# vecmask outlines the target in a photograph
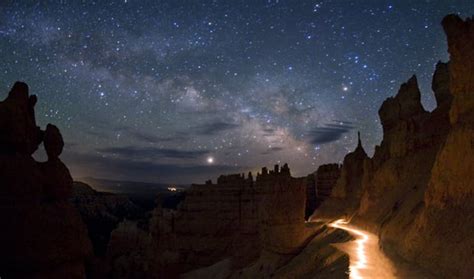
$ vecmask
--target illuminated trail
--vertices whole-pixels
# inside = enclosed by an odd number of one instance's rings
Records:
[[[377,236],[369,232],[357,229],[353,226],[349,225],[347,221],[340,219],[331,223],[330,226],[336,228],[346,231],[353,236],[356,240],[342,243],[333,244],[336,248],[348,254],[350,259],[350,278],[353,279],[378,278],[390,279],[391,278],[396,278],[395,273],[395,268],[391,262],[379,248]]]

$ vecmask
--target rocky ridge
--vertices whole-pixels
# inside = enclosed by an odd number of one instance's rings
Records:
[[[474,22],[471,18],[464,21],[457,16],[448,15],[442,23],[448,39],[449,63],[438,63],[431,83],[438,106],[430,113],[422,107],[416,76],[412,77],[401,86],[396,96],[387,99],[380,108],[379,114],[383,128],[383,139],[371,159],[360,148],[347,156],[342,167],[343,173],[332,194],[331,199],[315,212],[317,217],[345,214],[353,217],[353,222],[379,234],[382,248],[390,254],[395,254],[428,270],[436,270],[438,276],[462,278],[472,276],[474,241],[471,234],[474,223],[473,213],[474,171],[474,89]],[[345,205],[344,198],[350,198],[352,202]]]

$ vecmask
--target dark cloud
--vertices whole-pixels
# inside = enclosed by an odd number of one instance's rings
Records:
[[[234,129],[240,127],[238,124],[221,121],[216,121],[218,122],[214,122],[197,126],[193,129],[192,129],[195,134],[200,135],[215,135],[220,133],[221,132]]]
[[[316,145],[328,143],[333,142],[338,140],[346,133],[355,128],[351,122],[341,121],[337,123],[328,123],[321,127],[317,127],[310,131],[308,134],[309,143]]]
[[[155,134],[145,132],[125,126],[119,126],[114,129],[115,132],[118,132],[125,133],[125,136],[128,136],[136,140],[147,143],[156,143],[173,142],[175,143],[179,141],[184,141],[188,138],[183,134],[179,134],[171,135],[164,137],[159,136]]]
[[[108,155],[112,155],[117,156],[121,158],[136,159],[147,160],[163,158],[186,159],[195,159],[201,157],[210,151],[204,150],[183,150],[167,148],[145,147],[123,146],[125,147],[117,147],[97,148],[96,151],[103,154]]]
[[[134,130],[130,130],[129,129],[128,134],[138,140],[144,142],[153,143],[168,142],[172,142],[183,141],[187,139],[184,135],[177,135],[173,136],[161,137],[148,133],[146,133]]]
[[[273,128],[265,128],[264,127],[263,132],[268,133],[272,133],[276,130]]]

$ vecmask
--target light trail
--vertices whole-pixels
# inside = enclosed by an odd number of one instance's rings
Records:
[[[329,226],[335,228],[348,231],[356,240],[342,243],[333,244],[336,248],[348,254],[350,259],[350,279],[382,278],[386,279],[395,278],[395,269],[391,262],[383,253],[379,248],[377,236],[369,232],[357,229],[353,226],[349,225],[349,222],[343,219],[339,219],[329,224]]]

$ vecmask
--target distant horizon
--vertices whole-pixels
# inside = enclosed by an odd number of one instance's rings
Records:
[[[111,182],[120,182],[141,183],[145,184],[166,185],[189,186],[192,184],[205,184],[209,179],[214,183],[216,183],[219,176],[223,175],[227,175],[244,174],[247,178],[249,171],[244,172],[226,173],[222,173],[215,177],[211,177],[203,181],[199,182],[189,182],[181,183],[161,181],[151,181],[129,180],[125,180],[110,178],[87,176],[78,177],[74,176],[73,177],[74,182],[83,182],[88,179],[97,180],[101,180]],[[270,166],[263,166],[257,169],[259,171],[252,171],[253,179],[255,180],[257,173],[261,173],[261,168],[266,167],[269,169],[273,169],[273,167],[278,164],[274,164]],[[317,171],[317,167],[314,171],[302,176],[295,176],[292,172],[292,177],[298,178],[307,176]],[[279,164],[280,168],[283,164]],[[291,172],[291,166],[289,166]]]

